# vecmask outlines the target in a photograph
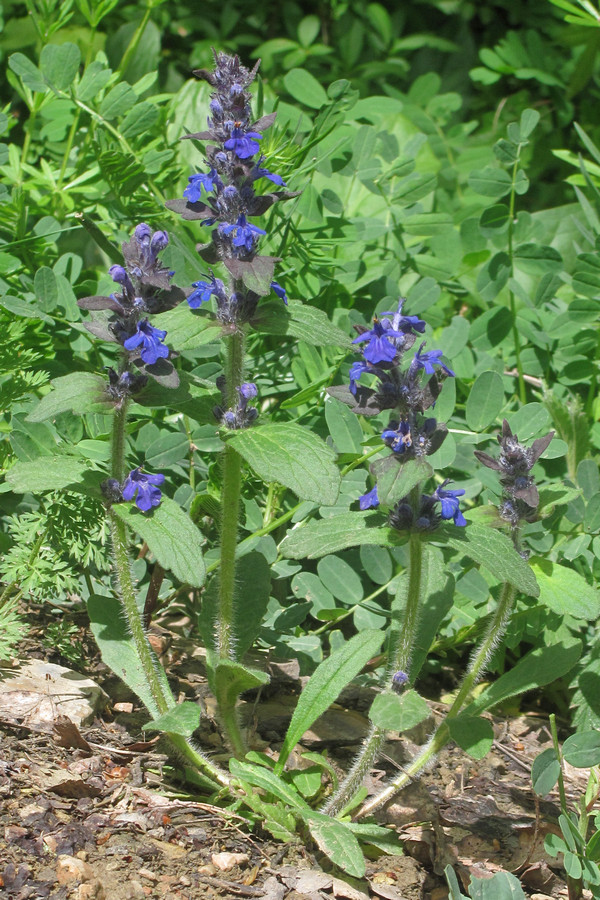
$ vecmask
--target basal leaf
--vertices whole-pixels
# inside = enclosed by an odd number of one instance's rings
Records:
[[[471,757],[478,760],[486,756],[492,746],[494,738],[493,727],[489,721],[477,716],[462,715],[448,720],[448,725],[452,739]]]
[[[492,684],[483,690],[478,696],[463,712],[467,715],[476,715],[495,706],[509,698],[540,687],[561,677],[571,670],[580,657],[582,646],[580,641],[576,640],[569,644],[559,643],[534,649],[521,659],[513,668],[506,672]]]
[[[246,691],[263,686],[269,682],[269,676],[261,671],[245,667],[239,663],[230,660],[222,659],[217,663],[214,674],[214,689],[219,709],[223,713],[233,708],[240,694]]]
[[[325,815],[313,812],[302,815],[313,838],[321,851],[339,867],[349,874],[357,878],[361,878],[365,875],[366,866],[364,857],[357,839],[352,830],[344,823]]]
[[[159,710],[148,686],[141,663],[138,657],[118,600],[114,597],[91,595],[86,603],[90,620],[90,626],[101,653],[103,662],[140,698],[153,717],[159,718]],[[155,668],[165,695],[170,698],[171,694],[166,675],[160,663],[155,658]]]
[[[301,694],[282,746],[275,771],[281,773],[290,754],[303,735],[337,698],[341,691],[376,653],[381,645],[384,636],[380,631],[367,630],[350,638],[341,648],[335,651],[317,667]]]
[[[201,710],[197,703],[189,701],[183,701],[162,715],[143,725],[141,730],[164,732],[181,735],[184,737],[190,737],[199,725],[201,714]]]

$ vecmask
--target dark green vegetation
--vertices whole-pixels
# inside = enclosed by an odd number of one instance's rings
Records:
[[[148,7],[30,0],[29,6],[7,4],[0,46],[5,104],[0,127],[0,391],[3,467],[17,466],[3,488],[2,576],[7,586],[0,602],[0,636],[6,654],[19,634],[18,600],[53,603],[60,623],[91,596],[90,617],[100,621],[98,598],[112,594],[100,496],[90,491],[29,493],[52,488],[51,458],[61,454],[54,486],[61,488],[88,472],[107,472],[111,418],[103,408],[90,410],[83,381],[54,406],[48,383],[79,370],[93,380],[117,355],[86,332],[76,298],[115,290],[106,268],[121,261],[120,244],[142,220],[171,234],[162,258],[185,287],[207,272],[194,247],[210,233],[173,215],[162,203],[182,195],[188,176],[204,166],[193,142],[178,139],[205,127],[210,87],[190,76],[192,68],[212,68],[211,46],[263,64],[254,102],[257,115],[279,111],[261,146],[270,166],[301,196],[271,209],[262,219],[264,252],[284,259],[276,271],[290,298],[291,324],[249,332],[247,379],[257,384],[262,420],[310,429],[334,447],[343,479],[337,504],[322,507],[324,520],[348,511],[371,485],[365,456],[378,454],[387,416],[357,417],[322,389],[348,381],[350,327],[396,306],[398,294],[408,297],[404,313],[426,317],[428,348],[440,347],[457,376],[446,381],[434,414],[451,432],[430,462],[466,492],[466,508],[480,524],[500,493],[497,476],[477,463],[473,448],[491,452],[504,417],[523,443],[554,431],[558,434],[536,468],[544,520],[527,524],[523,536],[540,589],[539,599],[520,594],[503,644],[493,652],[489,672],[505,674],[531,649],[527,688],[551,682],[556,656],[541,648],[584,646],[580,662],[541,698],[579,727],[600,726],[600,645],[592,627],[600,610],[596,587],[600,550],[598,311],[600,307],[600,26],[582,7],[561,2],[397,4],[264,4],[248,17],[246,3],[158,4]],[[242,535],[251,554],[240,564],[238,590],[252,608],[267,607],[256,645],[284,658],[298,657],[304,674],[365,629],[386,629],[407,557],[406,546],[370,544],[318,554],[277,551],[291,524],[319,519],[319,503],[294,484],[267,483],[279,470],[244,470]],[[158,387],[130,410],[129,462],[166,475],[164,492],[199,524],[207,570],[216,570],[222,442],[211,417],[222,346],[185,304],[155,320],[176,352],[181,384],[169,397]],[[504,575],[473,564],[455,541],[435,550],[435,564],[456,587],[452,605],[439,605],[441,627],[429,637],[422,692],[450,690],[493,609]],[[165,562],[156,607],[198,615],[200,591],[176,548]],[[152,552],[133,563],[142,601],[158,582]],[[302,302],[318,308],[324,317],[298,309]],[[208,626],[200,612],[198,636]]]

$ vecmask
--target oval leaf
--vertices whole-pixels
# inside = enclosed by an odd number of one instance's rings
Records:
[[[463,715],[448,720],[448,725],[452,739],[471,757],[478,760],[486,756],[492,746],[494,738],[493,728],[490,722],[480,717]]]
[[[565,759],[569,764],[577,768],[589,768],[600,765],[600,732],[589,730],[572,735],[564,741],[562,753]]]
[[[401,732],[409,730],[427,718],[431,714],[428,705],[414,690],[410,690],[400,696],[393,693],[383,693],[376,696],[369,712],[369,719],[379,728]]]
[[[485,371],[479,375],[473,385],[466,403],[466,419],[468,427],[475,432],[479,432],[486,428],[496,420],[504,403],[504,392],[502,378],[496,371]]]
[[[163,496],[160,505],[147,514],[141,512],[132,504],[115,504],[112,508],[115,514],[133,530],[140,535],[163,568],[168,569],[183,583],[196,587],[202,587],[205,577],[205,567],[202,555],[202,535],[187,514],[175,501]]]
[[[289,488],[302,499],[314,501],[326,506],[334,505],[339,494],[340,476],[335,461],[335,452],[320,438],[300,425],[291,424],[270,424],[240,431],[230,437],[228,442],[246,461],[256,473],[267,483],[278,482]]]

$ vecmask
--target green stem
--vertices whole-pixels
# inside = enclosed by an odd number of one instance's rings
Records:
[[[56,189],[59,194],[61,192],[68,163],[69,158],[73,144],[74,138],[79,126],[79,121],[81,113],[80,107],[76,107],[75,114],[67,139],[66,147],[63,156],[61,167],[57,181]]]
[[[429,741],[409,766],[405,767],[381,792],[369,800],[359,809],[354,818],[358,819],[372,814],[391,799],[415,778],[420,776],[427,767],[432,763],[439,752],[451,739],[448,721],[458,716],[474,685],[484,672],[493,651],[505,631],[515,599],[516,590],[512,585],[505,583],[494,615],[478,648],[472,657],[466,674],[456,697],[444,720],[439,725]]]
[[[509,299],[512,318],[512,327],[519,386],[519,395],[521,403],[526,403],[526,393],[524,375],[521,357],[521,347],[516,315],[516,299],[513,291],[509,287]],[[509,210],[507,240],[507,247],[510,264],[510,277],[514,278],[514,253],[513,240],[516,191],[515,187],[521,148],[519,143],[517,151],[517,157],[513,165],[511,189],[509,204]]]
[[[144,628],[142,614],[137,604],[136,594],[129,561],[127,529],[125,524],[115,513],[113,509],[108,509],[108,518],[114,556],[115,573],[118,589],[117,593],[134,647],[136,657],[140,664],[152,698],[153,708],[148,709],[154,719],[176,705],[161,668],[153,653]],[[166,737],[187,760],[204,772],[219,786],[229,785],[230,777],[200,753],[189,740],[178,734],[166,733]],[[111,473],[114,477],[121,481],[123,476],[125,463],[125,433],[127,405],[124,401],[120,408],[115,410],[113,424]]]
[[[240,509],[242,474],[242,457],[227,443],[223,453],[223,482],[221,504],[221,520],[219,602],[216,625],[216,649],[219,660],[235,660],[235,589],[236,557]],[[226,345],[225,376],[226,397],[229,408],[235,409],[239,398],[238,389],[243,382],[245,339],[244,332],[238,331],[231,335]],[[245,743],[241,730],[234,700],[228,707],[219,710],[219,715],[234,754],[239,757],[245,755]]]
[[[392,676],[399,670],[408,673],[416,635],[423,579],[423,546],[420,536],[416,533],[411,533],[409,540],[408,584],[406,602],[403,621],[398,629],[392,629],[392,644],[397,636],[397,641],[391,650],[387,673],[387,683],[383,693],[392,693]],[[385,739],[386,730],[372,724],[369,732],[357,757],[349,773],[321,811],[331,816],[337,815],[354,797],[364,778],[368,774],[380,752]]]
[[[233,615],[234,611],[235,572],[241,484],[241,456],[230,446],[226,446],[224,451],[223,466],[222,515],[220,554],[221,569],[220,574],[219,607],[216,645],[220,659],[233,659],[235,643]]]
[[[152,5],[148,4],[145,10],[144,15],[141,21],[133,35],[127,47],[119,65],[118,72],[124,74],[130,61],[136,50],[151,16]]]

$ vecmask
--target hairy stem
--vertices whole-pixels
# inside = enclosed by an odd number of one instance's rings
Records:
[[[412,532],[409,542],[408,587],[403,622],[392,630],[392,645],[387,670],[387,683],[382,693],[392,693],[392,676],[399,670],[408,673],[417,629],[423,578],[423,545],[418,534]],[[371,724],[369,732],[357,757],[349,773],[323,809],[326,814],[333,816],[338,814],[354,797],[364,778],[368,774],[380,752],[385,739],[385,729]]]
[[[447,715],[436,729],[428,743],[424,746],[412,762],[406,767],[379,793],[363,804],[354,817],[358,819],[372,814],[388,802],[414,779],[419,777],[433,761],[442,748],[452,739],[448,725],[449,720],[458,716],[472,689],[487,667],[492,653],[505,631],[513,606],[516,590],[512,585],[505,583],[495,612],[478,647],[472,656],[469,666],[456,697]]]
[[[117,594],[135,650],[136,656],[140,664],[153,701],[153,708],[148,710],[154,718],[176,705],[159,662],[155,658],[144,628],[143,615],[137,604],[135,587],[131,572],[128,548],[128,538],[126,524],[109,508],[108,516],[113,552],[116,578],[118,589]],[[174,747],[195,767],[205,773],[216,785],[227,786],[230,781],[229,776],[197,750],[191,741],[179,734],[167,733],[166,736]],[[122,482],[125,468],[125,444],[127,403],[123,402],[120,407],[115,409],[113,422],[111,472],[113,477]]]
[[[235,660],[235,590],[236,556],[239,523],[242,475],[242,457],[227,443],[223,453],[223,482],[221,504],[221,521],[219,599],[216,626],[216,639],[215,643],[218,660]],[[238,400],[238,389],[243,382],[245,339],[244,332],[238,331],[229,337],[226,347],[225,374],[225,388],[228,408],[236,409]],[[234,702],[230,708],[220,710],[219,714],[230,744],[236,756],[244,756],[245,744]]]

